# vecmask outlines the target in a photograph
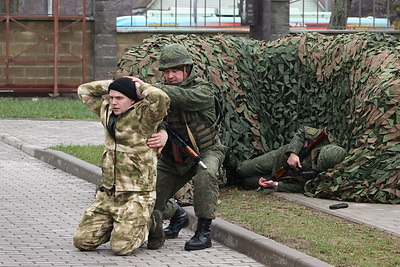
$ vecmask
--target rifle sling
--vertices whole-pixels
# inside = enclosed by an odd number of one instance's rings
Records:
[[[185,122],[185,124],[187,129],[188,135],[193,146],[195,151],[199,154],[200,153],[196,142],[191,130],[190,129],[187,123],[186,117],[184,112],[182,112],[182,116]]]

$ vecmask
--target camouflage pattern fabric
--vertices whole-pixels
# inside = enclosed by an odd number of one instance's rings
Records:
[[[306,185],[306,196],[335,199],[345,201],[391,203],[400,203],[400,119],[399,99],[400,40],[394,36],[386,33],[364,32],[326,35],[313,32],[295,33],[270,42],[219,34],[205,37],[193,34],[161,34],[153,35],[127,49],[116,66],[115,76],[136,75],[151,83],[162,80],[162,73],[158,71],[160,50],[165,44],[176,43],[183,44],[192,55],[201,77],[213,83],[216,88],[215,94],[219,98],[224,116],[221,126],[220,139],[229,148],[224,165],[227,171],[228,180],[235,177],[235,171],[239,163],[278,148],[289,142],[300,124],[321,128],[329,125],[333,135],[338,138],[348,153],[343,163]]]
[[[168,219],[172,218],[178,208],[179,204],[175,201],[178,200],[182,200],[189,201],[187,200],[193,201],[193,195],[194,197],[193,190],[193,183],[190,181],[187,183],[173,195],[175,196],[171,198],[167,202],[165,210],[162,212],[163,216],[164,219]]]
[[[262,177],[268,179],[272,179],[273,175],[277,169],[285,163],[287,159],[285,152],[288,146],[288,145],[280,147],[276,150],[272,150],[264,154],[253,159],[249,159],[244,161],[240,163],[237,169],[237,174],[243,186],[247,189],[254,189],[259,187],[258,181]]]
[[[238,174],[241,178],[243,185],[247,188],[258,188],[258,181],[260,177],[268,178],[272,179],[277,170],[285,164],[290,153],[292,152],[298,155],[303,148],[310,142],[315,139],[322,130],[302,125],[296,133],[289,144],[283,146],[276,150],[272,150],[256,158],[247,160],[239,164],[237,171]],[[286,176],[291,177],[287,182],[284,176],[279,182],[278,191],[295,192],[303,191],[303,187],[298,185],[304,185],[304,182],[301,178],[301,171],[293,169],[288,172]],[[316,164],[319,150],[323,147],[334,142],[333,139],[328,136],[315,146],[307,157],[302,160],[303,171],[312,170],[319,172],[322,171]],[[292,178],[297,178],[295,182]]]
[[[162,83],[156,83],[154,86],[163,90],[168,95],[171,100],[171,107],[165,119],[185,140],[190,140],[187,130],[185,119],[190,128],[193,133],[196,142],[199,147],[200,151],[206,148],[201,140],[200,131],[197,131],[197,128],[201,128],[205,130],[210,129],[216,120],[217,120],[215,106],[213,85],[206,81],[197,77],[198,73],[196,67],[194,67],[188,78],[178,85],[174,85]],[[171,148],[167,146],[165,151],[163,150],[164,155],[171,154]],[[210,135],[216,135],[216,132],[211,132]]]
[[[192,179],[194,192],[194,208],[196,216],[200,218],[214,219],[217,204],[219,187],[217,175],[219,168],[222,164],[225,157],[226,147],[222,146],[214,146],[207,149],[201,153],[203,161],[207,167],[207,170],[202,169],[197,163],[190,159],[188,159],[182,163],[176,162],[171,158],[163,157],[159,160],[158,166],[157,189],[157,197],[155,209],[162,211],[164,211],[166,203],[171,197],[176,192]]]
[[[217,119],[216,112],[214,90],[211,83],[199,78],[196,66],[193,66],[191,73],[184,81],[178,84],[157,83],[153,86],[160,88],[168,95],[171,100],[170,110],[165,119],[190,145],[187,125],[191,130],[203,161],[207,165],[208,169],[204,170],[191,159],[186,157],[186,160],[182,162],[176,162],[173,157],[172,151],[171,142],[167,142],[166,146],[162,152],[162,156],[159,160],[157,169],[158,173],[157,180],[157,199],[155,209],[163,211],[168,200],[170,198],[189,181],[192,180],[194,193],[194,208],[196,216],[200,218],[214,219],[218,196],[219,187],[218,182],[218,176],[221,165],[222,166],[227,148],[219,144],[217,129],[212,127]],[[204,130],[215,139],[215,143],[203,143],[204,137],[199,129]]]
[[[126,192],[113,196],[106,190],[102,191],[98,190],[94,201],[86,210],[73,238],[73,242],[76,247],[82,250],[92,250],[105,243],[110,241],[111,250],[118,255],[128,255],[147,241],[149,229],[148,223],[154,207],[156,192]]]
[[[107,130],[105,133],[105,147],[102,160],[102,179],[100,185],[110,190],[115,185],[117,191],[155,191],[157,157],[155,149],[149,149],[145,141],[156,131],[159,124],[166,115],[169,105],[169,97],[162,91],[149,85],[143,85],[139,87],[139,92],[144,99],[134,104],[132,108],[119,116],[115,125],[115,132],[116,140],[114,140]],[[103,95],[108,94],[108,86],[112,81],[108,80],[106,81],[97,81],[81,85],[78,89],[78,94],[83,103],[100,116],[102,124],[106,128],[110,116],[112,112],[108,98],[103,98]]]
[[[159,59],[160,65],[159,70],[162,71],[171,68],[186,65],[190,65],[194,64],[194,62],[191,57],[190,53],[185,49],[185,47],[179,44],[170,44],[172,45],[167,45],[162,48],[160,60]]]
[[[288,157],[291,152],[293,152],[298,155],[302,149],[318,136],[319,133],[321,133],[322,129],[317,129],[312,127],[304,126],[300,126],[294,136],[291,140],[284,154]],[[328,138],[324,139],[320,142],[312,149],[309,156],[303,159],[302,163],[303,169],[308,170],[323,171],[316,163],[318,154],[321,148],[326,145],[336,142],[332,137],[328,135]],[[275,165],[274,174],[282,165],[279,166]]]
[[[193,198],[194,194],[193,193],[193,185],[191,181],[187,183],[184,186],[174,194],[174,197],[177,199],[188,199]]]
[[[156,167],[157,159],[156,150],[148,148],[146,141],[157,129],[158,125],[166,115],[169,105],[169,98],[163,91],[148,85],[141,85],[138,89],[138,96],[143,99],[135,103],[126,111],[118,116],[115,123],[115,140],[106,129],[105,132],[105,145],[102,162],[102,178],[96,195],[96,199],[86,211],[74,237],[74,245],[83,250],[90,250],[110,240],[112,249],[116,254],[127,255],[140,246],[146,241],[149,231],[148,224],[155,202]],[[107,130],[107,123],[112,113],[109,101],[104,95],[108,94],[108,85],[113,81],[108,80],[104,81],[97,81],[81,85],[78,89],[78,95],[82,102],[99,116],[103,125]]]
[[[323,147],[321,149],[318,156],[317,163],[317,167],[321,170],[327,170],[334,167],[338,162],[342,162],[346,156],[347,154],[346,150],[343,148],[339,146],[334,144],[330,144]]]
[[[177,210],[179,206],[178,205],[175,200],[175,198],[171,198],[169,199],[168,200],[166,206],[162,213],[163,217],[163,219],[168,220],[172,218]]]

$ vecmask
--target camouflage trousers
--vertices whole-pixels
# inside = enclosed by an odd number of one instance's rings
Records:
[[[271,179],[273,175],[273,172],[276,168],[276,160],[282,158],[283,160],[284,154],[284,149],[279,149],[277,150],[273,150],[255,158],[246,160],[239,164],[236,171],[239,176],[242,180],[243,187],[250,189],[259,187],[258,182],[261,176],[267,179]],[[286,161],[281,160],[282,165]]]
[[[208,149],[201,154],[203,161],[207,167],[207,169],[202,169],[197,163],[190,159],[187,160],[181,163],[176,162],[172,159],[163,157],[158,161],[157,170],[157,197],[155,209],[159,210],[163,212],[169,199],[191,179],[193,183],[193,190],[194,196],[193,200],[195,213],[197,217],[201,218],[214,219],[218,196],[219,187],[218,176],[219,172],[224,160],[227,147],[216,145]]]
[[[174,194],[174,197],[170,198],[167,203],[164,211],[162,212],[164,220],[172,218],[177,210],[179,206],[175,200],[176,199],[193,199],[193,187],[192,183],[189,182]]]
[[[111,250],[118,255],[128,255],[147,241],[150,217],[152,213],[155,202],[156,191],[144,192],[123,192],[115,195],[104,189],[97,192],[95,200],[86,210],[73,238],[74,245],[81,250],[92,250],[105,243],[110,241]]]
[[[242,184],[245,189],[254,189],[260,187],[258,182],[261,177],[268,179],[272,179],[277,169],[281,167],[286,162],[287,158],[285,155],[285,152],[288,146],[286,145],[276,150],[272,150],[266,153],[255,158],[246,160],[239,164],[236,171],[238,175],[241,179]],[[282,179],[276,191],[287,192],[302,192],[304,185],[304,181],[299,180],[287,179]]]
[[[168,220],[172,218],[177,210],[178,210],[179,205],[176,203],[175,198],[170,198],[166,204],[165,208],[162,213],[163,217],[164,220]]]

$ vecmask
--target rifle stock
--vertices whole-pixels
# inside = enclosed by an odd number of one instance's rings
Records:
[[[301,151],[298,156],[299,156],[300,161],[301,161],[308,156],[310,152],[314,147],[316,145],[322,141],[322,140],[328,136],[328,129],[326,128],[324,128],[318,136],[303,149]],[[291,168],[287,162],[279,169],[278,169],[274,176],[274,180],[280,179],[282,177],[288,172]]]
[[[283,176],[289,171],[290,167],[286,162],[275,174],[274,176],[274,180],[276,180],[282,177]]]
[[[200,166],[204,169],[207,169],[207,167],[202,160],[200,155],[194,151],[180,135],[169,125],[169,123],[164,121],[164,124],[168,133],[171,138],[172,142],[174,142],[181,150],[185,151],[188,156],[197,161]]]

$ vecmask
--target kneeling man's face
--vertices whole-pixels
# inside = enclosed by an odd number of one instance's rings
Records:
[[[114,114],[119,115],[125,112],[129,107],[135,103],[135,101],[126,96],[120,92],[115,90],[113,90],[111,89],[109,93],[110,101],[112,109],[114,113]]]

